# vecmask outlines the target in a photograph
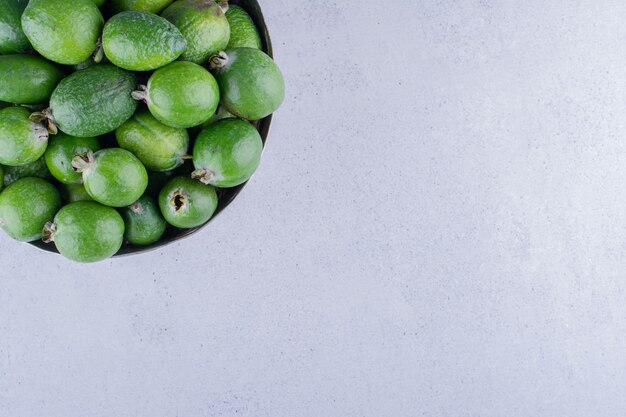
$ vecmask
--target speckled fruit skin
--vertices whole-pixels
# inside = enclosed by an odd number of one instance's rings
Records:
[[[9,54],[13,54],[23,52],[30,47],[30,43],[22,30],[21,23],[21,17],[25,4],[17,0],[0,0],[0,54],[4,55]]]
[[[153,198],[149,196],[143,196],[136,202],[129,206],[122,209],[121,212],[125,225],[125,238],[129,243],[137,245],[148,245],[156,242],[161,238],[165,231],[166,227],[166,222],[161,213]]]
[[[187,51],[182,55],[182,59],[199,64],[205,63],[210,56],[217,52],[226,48],[230,38],[230,26],[223,11],[214,0],[178,0],[163,11],[162,16],[178,27],[187,40],[188,44]]]
[[[80,137],[96,137],[114,131],[134,114],[138,104],[130,95],[137,85],[133,74],[110,65],[97,65],[74,73],[61,81],[51,97],[50,107],[59,129],[70,135]]]
[[[205,223],[211,218],[217,207],[218,200],[216,191],[211,185],[205,185],[198,181],[184,176],[180,176],[171,180],[164,186],[159,195],[159,204],[161,212],[168,223],[179,228],[192,228],[197,227]],[[177,201],[181,205],[177,210]]]
[[[171,127],[163,124],[153,117],[149,111],[143,111],[136,114],[116,130],[117,143],[123,148],[131,152],[151,171],[170,171],[180,166],[183,162],[189,146],[189,136],[185,129]]]
[[[52,93],[58,84],[65,75],[60,69],[48,61],[40,57],[29,55],[5,55],[0,57],[0,100],[20,104],[36,104],[48,101]]]
[[[150,71],[161,67],[176,60],[187,48],[187,42],[177,27],[165,19],[151,13],[134,11],[127,11],[113,16],[106,24],[104,28],[102,41],[105,54],[112,63],[121,68],[133,71]]]
[[[104,23],[104,19],[96,5],[90,0],[30,0],[22,16],[22,28],[35,50],[47,59],[62,64],[71,65],[78,64],[86,60],[94,51]]]
[[[8,107],[0,111],[0,164],[12,166],[24,165],[35,161],[41,157],[45,151],[48,143],[48,133],[46,129],[42,124],[33,122],[29,118],[30,112],[24,108],[20,107]]]
[[[42,157],[28,164],[17,166],[8,166],[4,168],[4,174],[3,179],[5,186],[7,186],[23,178],[32,177],[40,178],[46,180],[51,181],[54,179],[47,167],[44,158]]]
[[[48,147],[44,155],[44,160],[51,174],[60,182],[66,184],[82,184],[82,175],[75,170],[72,166],[72,158],[77,155],[86,156],[89,151],[95,152],[100,150],[100,145],[96,137],[87,137],[81,138],[67,135],[62,132],[50,138]]]
[[[148,178],[146,170],[140,161],[129,151],[118,148],[110,148],[99,151],[94,154],[94,163],[83,174],[84,187],[93,199],[103,204],[113,207],[123,207],[132,204],[144,193],[147,187]]]
[[[112,0],[111,3],[115,12],[119,12],[129,10],[149,12],[151,13],[158,14],[166,7],[171,4],[175,0]]]
[[[230,25],[230,38],[227,49],[232,49],[242,47],[248,47],[258,49],[262,49],[262,43],[257,29],[252,19],[244,9],[236,5],[230,5],[226,13],[227,19]]]
[[[52,219],[61,206],[61,197],[56,188],[45,180],[30,177],[21,179],[10,185],[0,193],[0,227],[10,236],[19,241],[30,242],[41,238],[44,225]]]
[[[93,198],[89,195],[85,189],[83,184],[62,184],[60,188],[61,194],[63,199],[68,203],[80,201],[93,201]]]
[[[240,119],[226,119],[217,122],[202,131],[195,142],[193,152],[193,162],[196,170],[204,170],[208,172],[208,184],[223,188],[234,187],[247,181],[254,173],[259,165],[263,148],[262,138],[254,126]]]
[[[231,113],[248,120],[259,120],[271,114],[281,106],[285,95],[285,84],[281,71],[272,59],[262,51],[251,48],[239,48],[226,51],[229,60],[222,69],[213,70],[222,95],[222,103]]]
[[[58,212],[54,219],[54,243],[60,254],[73,261],[85,263],[102,261],[114,255],[120,248],[123,242],[124,224],[122,217],[115,209],[104,206],[96,202],[84,201],[79,201],[67,205]]]
[[[201,124],[210,118],[215,112],[219,103],[220,92],[215,78],[205,68],[190,62],[178,61],[159,69],[150,77],[147,87],[147,102],[149,110],[158,121],[172,127],[189,128]]]

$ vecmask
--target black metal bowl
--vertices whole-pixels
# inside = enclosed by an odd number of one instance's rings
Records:
[[[202,226],[190,229],[180,229],[169,227],[160,241],[150,245],[143,246],[133,245],[125,243],[115,256],[120,256],[137,254],[154,250],[186,237],[199,231],[205,227],[235,199],[245,186],[245,183],[236,187],[227,189],[218,189],[218,195],[219,199],[217,209],[211,220]],[[257,0],[232,0],[228,3],[238,5],[245,9],[254,21],[257,27],[263,43],[263,49],[269,56],[273,56],[272,44],[263,16],[260,6]],[[264,146],[268,135],[272,117],[271,115],[261,120],[253,123],[260,133]],[[30,243],[39,248],[51,252],[58,253],[53,243],[46,244],[39,240]]]

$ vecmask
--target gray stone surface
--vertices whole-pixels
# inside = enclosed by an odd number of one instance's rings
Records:
[[[262,166],[243,194],[207,231],[149,255],[113,260],[94,265],[76,265],[0,236],[0,417],[58,416],[249,417],[622,416],[626,413],[626,283],[626,148],[625,133],[626,3],[614,0],[549,1],[341,1],[265,0],[263,4],[288,86],[288,97],[273,126]]]

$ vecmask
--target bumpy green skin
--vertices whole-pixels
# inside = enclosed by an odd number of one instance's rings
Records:
[[[260,163],[263,146],[261,137],[257,130],[250,124],[240,119],[224,119],[204,129],[198,137],[194,145],[193,154],[193,162],[196,170],[206,170],[208,174],[208,183],[217,187],[225,188],[237,186],[245,182],[254,174]]]
[[[222,95],[222,104],[232,113],[244,119],[253,120],[261,119],[271,114],[279,108],[284,100],[285,94],[285,84],[281,71],[272,59],[262,51],[251,48],[239,48],[226,51],[229,60],[224,67],[214,72]]]
[[[123,243],[124,227],[123,219],[115,209],[107,207],[95,202],[85,201],[80,201],[69,204],[61,209],[54,218],[54,224],[56,228],[54,235],[54,242],[59,253],[70,260],[84,263],[101,261],[110,257],[118,251]]]
[[[121,212],[125,225],[125,238],[129,243],[137,245],[148,245],[156,242],[161,238],[165,231],[167,224],[153,198],[148,196],[143,196],[138,201],[131,205],[122,209]]]
[[[99,136],[114,131],[134,114],[138,103],[130,96],[136,85],[136,81],[133,75],[126,71],[110,65],[97,65],[74,73],[61,81],[51,97],[50,106],[59,129],[70,135],[80,137],[90,137]]]
[[[175,0],[111,0],[114,12],[118,12],[129,10],[149,12],[151,13],[158,14],[166,7],[171,4]]]
[[[69,203],[80,201],[93,201],[93,198],[89,195],[85,189],[83,184],[63,184],[61,187],[61,194],[64,200]]]
[[[242,47],[248,47],[258,49],[262,49],[262,42],[257,29],[252,19],[244,9],[236,5],[230,5],[226,13],[227,19],[230,25],[230,38],[227,49],[232,49]]]
[[[199,64],[205,63],[210,56],[226,48],[230,38],[230,26],[223,11],[214,0],[178,0],[163,11],[162,16],[178,27],[187,40],[188,47],[181,59]]]
[[[3,179],[5,186],[7,186],[23,178],[34,177],[44,179],[50,181],[54,180],[54,179],[47,167],[44,158],[42,157],[35,161],[26,165],[16,166],[9,166],[5,167],[4,172]]]
[[[0,195],[0,227],[10,236],[18,241],[29,242],[41,238],[43,228],[47,222],[51,221],[55,214],[61,208],[61,196],[55,187],[46,181],[39,178],[24,178],[8,186]]]
[[[144,111],[136,114],[116,130],[117,143],[123,148],[131,152],[151,171],[170,171],[183,164],[189,145],[189,136],[185,129],[171,127],[163,124],[153,117],[150,112]]]
[[[5,55],[18,53],[26,51],[30,46],[28,39],[22,30],[21,22],[21,18],[25,5],[17,0],[0,0],[0,54]]]
[[[171,23],[165,19],[151,13],[134,11],[127,11],[114,16],[105,24],[102,41],[105,54],[110,61],[117,66],[132,71],[150,71],[161,67],[176,60],[187,48],[187,42],[179,30]]]
[[[65,75],[60,69],[48,61],[40,57],[29,55],[6,55],[0,57],[0,100],[20,104],[33,104],[42,103],[48,101],[52,93],[57,85]]]
[[[113,207],[123,207],[131,204],[141,197],[147,188],[148,178],[146,170],[140,161],[129,151],[118,148],[110,148],[99,151],[94,154],[94,163],[83,172],[83,180],[85,188],[93,199],[103,204]]]
[[[210,118],[215,112],[219,103],[220,94],[216,80],[205,68],[191,62],[177,61],[155,71],[148,81],[147,90],[147,102],[150,112],[162,123],[172,127],[183,128],[189,128],[201,124]]]
[[[171,180],[164,186],[159,195],[159,204],[161,212],[168,223],[176,227],[183,228],[190,228],[197,227],[205,223],[211,218],[217,207],[218,200],[216,191],[213,186],[203,184],[188,177],[180,176]],[[181,207],[177,209],[176,198],[177,194],[183,197],[184,203]]]
[[[47,59],[62,64],[71,65],[78,64],[86,60],[94,51],[103,26],[104,20],[97,6],[90,0],[30,0],[22,16],[22,28],[35,50]]]
[[[48,133],[45,127],[41,124],[32,122],[29,118],[30,112],[24,108],[20,107],[10,107],[0,110],[0,164],[11,166],[15,166],[24,165],[35,161],[41,157],[46,149],[48,141]]]
[[[98,141],[95,137],[88,137],[82,138],[70,136],[60,132],[58,135],[54,136],[49,140],[49,144],[44,156],[45,163],[51,174],[60,182],[66,184],[82,184],[82,174],[77,172],[72,166],[72,159],[77,155],[86,156],[89,150],[93,152],[100,150],[100,145]]]

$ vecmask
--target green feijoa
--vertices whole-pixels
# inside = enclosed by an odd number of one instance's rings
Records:
[[[46,115],[54,121],[60,130],[70,135],[80,137],[96,137],[114,131],[133,115],[138,104],[130,95],[137,85],[133,74],[124,70],[111,65],[96,65],[74,73],[61,81],[53,93],[50,102],[50,108]]]
[[[133,97],[138,100],[144,100],[153,116],[162,123],[172,127],[181,128],[189,128],[201,124],[210,118],[215,112],[219,103],[220,94],[215,78],[205,69],[199,65],[189,62],[177,61],[155,71],[149,79],[147,86],[140,86],[139,90],[134,92]]]
[[[78,201],[92,201],[93,199],[86,191],[83,184],[61,184],[61,194],[64,200],[70,203]]]
[[[30,0],[22,16],[22,28],[35,50],[47,59],[61,64],[72,65],[81,63],[94,53],[105,20],[97,7],[92,0]]]
[[[193,162],[196,169],[192,174],[193,178],[198,179],[203,183],[222,188],[234,187],[243,183],[251,177],[259,165],[263,148],[262,139],[256,128],[247,122],[240,119],[224,119],[204,129],[195,141],[193,152]]]
[[[122,209],[121,212],[125,225],[125,238],[129,243],[137,245],[148,245],[156,242],[161,238],[165,231],[167,224],[153,198],[149,196],[143,196],[133,204]]]
[[[150,71],[161,67],[176,60],[187,48],[187,42],[177,27],[165,19],[152,13],[135,11],[126,11],[113,16],[106,24],[103,31],[102,43],[106,57],[116,66],[133,71]]]
[[[180,176],[172,179],[164,186],[159,195],[159,204],[161,212],[168,223],[179,228],[192,228],[197,227],[205,223],[211,218],[217,207],[218,200],[215,188],[185,176]]]
[[[0,227],[11,237],[17,240],[25,242],[33,241],[40,238],[45,224],[52,219],[61,206],[61,198],[56,188],[44,179],[30,177],[21,179],[10,185],[0,193]]]
[[[41,157],[46,149],[48,141],[48,131],[42,124],[34,122],[29,119],[30,112],[24,108],[20,107],[8,107],[0,111],[0,164],[12,166],[24,165],[35,161]]]
[[[4,55],[9,54],[13,54],[23,52],[29,48],[30,44],[22,29],[21,20],[22,13],[26,4],[17,0],[0,0],[0,54]]]
[[[31,55],[5,55],[0,57],[0,100],[20,104],[36,104],[48,101],[54,89],[64,76],[63,72],[53,64],[43,58]]]
[[[215,75],[222,97],[222,104],[232,113],[244,119],[253,120],[262,119],[277,110],[283,102],[285,94],[285,84],[281,71],[272,59],[261,50],[250,48],[235,48],[211,57],[210,65]]]
[[[242,47],[248,47],[258,49],[262,49],[262,44],[260,36],[256,27],[252,19],[244,9],[236,5],[230,5],[226,12],[226,16],[230,26],[230,38],[227,49],[232,49]]]
[[[119,146],[131,152],[151,171],[170,171],[183,164],[189,145],[189,136],[185,129],[167,126],[155,119],[149,111],[143,111],[136,114],[116,130],[116,136]]]
[[[149,12],[151,13],[158,14],[166,7],[171,4],[175,0],[113,0],[111,1],[114,11],[119,12],[129,10]]]
[[[73,158],[77,155],[86,157],[89,151],[95,152],[101,149],[97,138],[93,137],[86,137],[80,138],[60,133],[49,140],[48,147],[44,155],[45,163],[53,176],[62,183],[67,184],[78,184],[82,183],[82,174],[77,172],[72,165]]]
[[[230,38],[230,26],[221,7],[214,0],[178,0],[164,10],[162,16],[178,27],[187,40],[188,45],[187,49],[182,55],[182,59],[199,64],[205,63],[210,56],[226,48]]]
[[[85,263],[102,261],[112,256],[120,249],[123,242],[124,228],[124,222],[120,214],[114,209],[92,201],[78,201],[65,206],[54,216],[54,222],[46,225],[43,234],[45,243],[53,242],[61,255],[73,261]]]
[[[146,170],[140,161],[129,151],[119,148],[107,148],[94,153],[89,151],[87,157],[76,155],[71,163],[77,171],[82,173],[85,188],[93,199],[103,204],[114,207],[123,207],[132,204],[143,194],[147,187],[148,178]]]
[[[5,185],[7,186],[23,178],[32,177],[40,178],[46,180],[51,181],[54,179],[47,167],[44,158],[42,157],[35,161],[24,165],[16,166],[5,166],[3,180]]]

